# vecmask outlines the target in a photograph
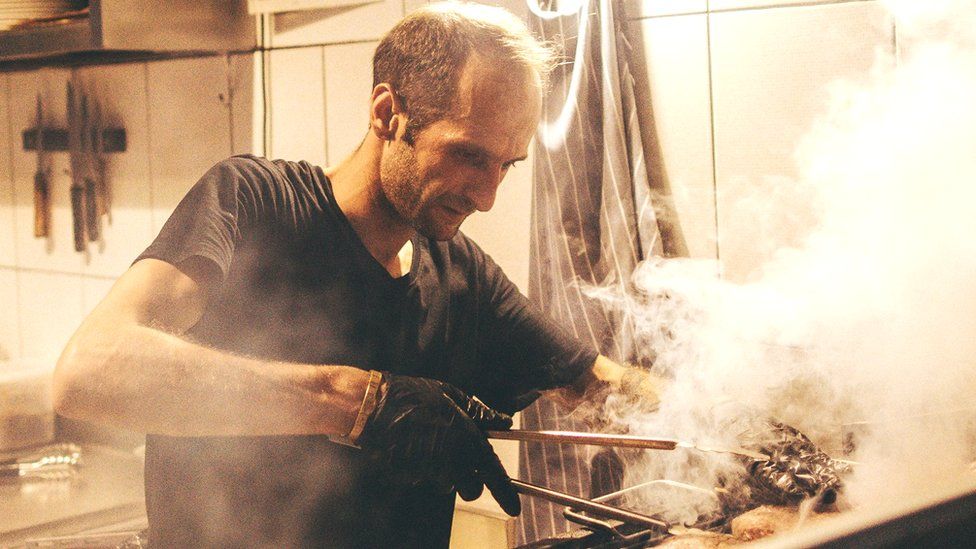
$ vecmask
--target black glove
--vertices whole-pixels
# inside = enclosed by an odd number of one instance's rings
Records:
[[[371,455],[376,465],[398,482],[412,486],[428,484],[443,492],[457,489],[462,498],[470,500],[478,497],[486,485],[504,511],[512,516],[518,515],[521,509],[519,497],[499,459],[482,431],[508,429],[513,425],[511,417],[481,404],[450,384],[430,379],[384,373],[375,409],[369,416],[357,443]]]

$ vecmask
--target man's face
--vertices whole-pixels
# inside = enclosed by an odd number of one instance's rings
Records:
[[[475,211],[488,211],[493,204],[499,183],[514,163],[525,158],[528,146],[539,120],[540,112],[539,89],[531,72],[495,67],[474,55],[467,63],[460,80],[454,109],[444,118],[430,124],[416,134],[412,146],[403,141],[403,129],[387,146],[381,165],[381,185],[384,196],[396,214],[421,234],[437,240],[447,240],[453,237],[466,217]]]

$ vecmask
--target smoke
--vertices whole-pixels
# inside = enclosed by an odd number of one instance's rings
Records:
[[[720,280],[715,262],[654,259],[640,265],[626,294],[600,289],[592,293],[624,312],[636,347],[656,356],[655,368],[675,379],[657,412],[627,410],[622,399],[607,402],[633,432],[667,436],[713,445],[737,445],[742,428],[735,423],[743,409],[758,410],[800,429],[831,454],[858,462],[846,485],[846,494],[856,506],[871,506],[974,482],[970,468],[976,444],[976,200],[976,13],[967,1],[885,1],[895,18],[900,43],[898,63],[880,54],[867,84],[833,83],[831,106],[796,147],[800,180],[751,182],[754,192],[740,205],[748,212],[776,210],[772,224],[759,224],[753,237],[769,243],[771,233],[783,233],[783,219],[801,217],[809,232],[788,234],[788,246],[781,247],[741,285]],[[711,487],[742,471],[735,459],[717,454],[656,453],[635,459],[641,466],[628,469],[633,479],[668,478]],[[675,517],[686,520],[701,512],[693,502]]]

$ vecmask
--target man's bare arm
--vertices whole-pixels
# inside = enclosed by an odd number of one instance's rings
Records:
[[[306,434],[346,434],[351,430],[367,384],[368,372],[352,367],[269,362],[225,353],[187,341],[179,336],[199,320],[205,305],[205,293],[195,280],[169,263],[148,259],[138,262],[118,280],[106,298],[93,311],[74,334],[60,358],[55,371],[54,396],[56,410],[61,415],[137,431],[178,436]]]

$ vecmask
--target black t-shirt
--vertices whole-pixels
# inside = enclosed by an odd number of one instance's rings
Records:
[[[329,180],[317,166],[241,155],[216,164],[190,191],[141,258],[154,258],[178,265],[191,258],[205,259],[216,274],[202,318],[185,335],[191,340],[233,353],[272,360],[318,364],[341,364],[443,380],[457,386],[497,409],[512,413],[533,401],[539,390],[570,384],[595,361],[596,353],[558,329],[526,299],[482,250],[461,233],[445,243],[416,236],[412,267],[407,275],[394,279],[369,253],[335,202]],[[400,488],[374,472],[361,451],[334,443],[321,436],[183,437],[149,435],[146,452],[146,498],[151,542],[160,547],[221,546],[426,547],[447,546],[455,497],[424,488]]]

